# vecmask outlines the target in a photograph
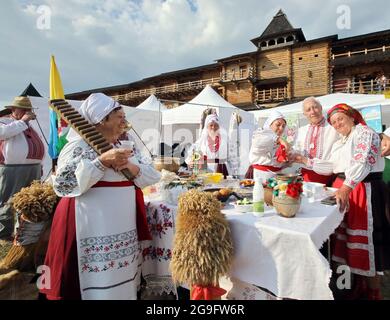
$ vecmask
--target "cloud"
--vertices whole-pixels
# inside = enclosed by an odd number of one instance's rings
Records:
[[[307,39],[337,34],[344,37],[377,31],[389,28],[390,10],[386,10],[389,6],[387,0],[377,0],[373,7],[368,0],[327,0],[326,5],[320,0],[308,2],[299,0],[288,0],[276,2],[271,0],[222,0],[112,0],[108,1],[94,0],[20,0],[18,1],[3,1],[0,16],[0,81],[0,100],[11,100],[13,96],[19,94],[29,82],[33,82],[41,94],[48,95],[49,58],[54,53],[61,74],[65,91],[72,92],[113,85],[128,83],[161,73],[211,63],[218,58],[255,50],[250,40],[260,35],[280,8],[284,10],[294,27],[302,27]],[[352,30],[338,30],[336,24],[337,16],[337,7],[343,4],[350,5],[352,17]],[[38,30],[37,21],[41,16],[37,9],[43,5],[50,9],[51,28],[47,30]]]

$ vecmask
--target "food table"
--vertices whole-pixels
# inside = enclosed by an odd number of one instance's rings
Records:
[[[341,222],[343,217],[338,211],[337,206],[327,206],[318,202],[308,203],[304,197],[301,207],[295,218],[285,218],[278,215],[272,207],[267,207],[263,216],[259,217],[251,213],[237,213],[230,204],[222,210],[230,224],[234,246],[234,257],[229,276],[244,282],[265,288],[272,292],[278,297],[307,300],[326,299],[333,299],[332,293],[328,286],[331,274],[328,261],[319,252],[320,248]],[[169,205],[157,199],[146,201],[148,223],[153,237],[153,241],[144,241],[142,245],[144,261],[142,271],[147,283],[147,287],[154,293],[158,294],[175,292],[175,287],[170,276],[169,265],[171,258],[174,234],[175,218],[177,207],[173,205]]]

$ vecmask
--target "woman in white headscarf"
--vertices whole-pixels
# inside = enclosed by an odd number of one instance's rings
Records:
[[[68,136],[69,141],[59,155],[57,171],[53,183],[56,194],[62,198],[55,212],[45,263],[50,269],[50,275],[41,292],[48,299],[54,300],[67,299],[136,299],[140,276],[140,240],[151,239],[146,220],[146,215],[141,188],[157,182],[161,176],[149,163],[143,162],[139,156],[137,150],[122,148],[118,139],[126,127],[125,115],[120,105],[110,97],[97,93],[88,97],[78,111],[115,147],[99,156],[73,129]],[[119,171],[126,167],[135,178],[129,182]]]
[[[264,124],[262,129],[256,130],[252,139],[252,143],[249,155],[249,160],[252,165],[253,171],[253,179],[261,178],[263,182],[272,177],[283,168],[287,159],[287,155],[290,148],[289,144],[284,140],[281,137],[286,127],[286,121],[284,116],[274,109]]]
[[[207,166],[207,171],[221,173],[226,177],[229,173],[230,169],[230,163],[235,160],[228,156],[228,140],[226,132],[220,128],[219,120],[217,114],[211,114],[206,117],[204,127],[202,131],[201,136],[190,149],[185,161],[191,168],[193,165],[193,161],[192,157],[194,152],[200,153],[201,157],[200,162]]]

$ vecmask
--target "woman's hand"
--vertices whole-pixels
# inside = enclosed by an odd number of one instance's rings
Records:
[[[102,162],[103,166],[110,168],[110,167],[117,168],[126,165],[128,162],[128,158],[132,156],[133,156],[133,151],[130,149],[117,148],[119,149],[112,149],[104,153],[97,158]]]
[[[390,137],[386,136],[388,135],[383,134],[382,136],[381,147],[381,155],[382,157],[390,155]]]
[[[290,156],[290,160],[291,162],[300,163],[306,165],[307,165],[308,160],[309,159],[305,157],[300,154],[296,153]]]
[[[290,144],[286,141],[283,139],[279,137],[277,142],[282,145],[286,148],[286,151],[288,154],[291,148]]]
[[[116,167],[116,170],[119,171],[123,170],[124,169],[128,169],[133,176],[137,176],[139,174],[140,170],[140,168],[136,165],[130,162],[129,162],[124,165]]]
[[[343,184],[341,188],[336,191],[334,195],[335,195],[336,201],[339,206],[339,209],[341,213],[342,213],[349,210],[349,196],[352,190],[351,188]]]

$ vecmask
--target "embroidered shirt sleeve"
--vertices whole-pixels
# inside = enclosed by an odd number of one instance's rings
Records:
[[[373,169],[378,160],[380,148],[380,141],[379,137],[373,130],[366,126],[358,125],[355,130],[353,139],[352,144],[352,156],[349,165],[345,171],[346,179],[344,183],[345,184],[350,187],[353,188],[365,178]]]
[[[154,169],[153,163],[151,158],[146,156],[141,153],[137,147],[134,147],[134,155],[131,160],[134,164],[138,166],[140,170],[136,177],[134,179],[134,184],[140,188],[144,188],[147,186],[152,185],[156,183],[160,180],[161,176],[160,172]]]
[[[60,153],[59,164],[54,181],[53,185],[56,192],[59,196],[78,196],[87,191],[88,189],[102,178],[104,174],[104,166],[97,159],[97,155],[93,149],[88,146],[84,148],[80,146],[76,146],[71,150],[67,150],[65,149],[70,146],[65,146],[63,152]]]

